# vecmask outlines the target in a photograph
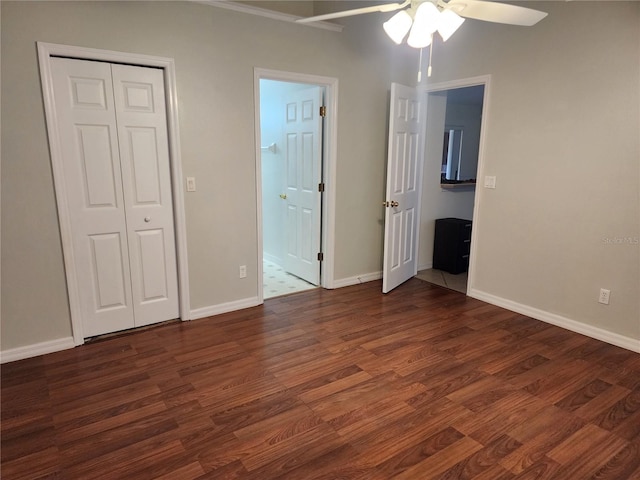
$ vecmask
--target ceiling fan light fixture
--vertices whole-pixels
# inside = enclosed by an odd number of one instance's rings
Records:
[[[401,44],[404,38],[410,30],[412,23],[412,18],[404,9],[394,15],[386,22],[384,22],[383,27],[388,36],[397,44]]]
[[[440,12],[433,3],[426,1],[419,6],[415,14],[415,17],[407,41],[408,45],[414,48],[423,48],[429,45],[432,40],[432,34],[437,30],[439,23]]]
[[[429,1],[420,4],[415,13],[414,28],[418,28],[432,34],[437,30],[440,19],[440,12],[436,6]]]
[[[438,27],[438,32],[444,41],[447,41],[456,30],[461,26],[465,19],[461,17],[452,10],[447,9],[442,11],[440,15]]]
[[[415,29],[416,28],[412,28],[412,30],[407,40],[407,44],[411,47],[418,49],[424,48],[428,46],[432,43],[432,39],[433,33],[425,34],[423,32],[419,32],[412,34]]]

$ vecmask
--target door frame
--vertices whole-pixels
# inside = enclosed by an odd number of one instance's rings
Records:
[[[64,57],[159,68],[163,70],[164,79],[172,190],[178,283],[179,311],[181,320],[190,320],[189,283],[182,169],[178,123],[178,103],[174,60],[170,58],[41,42],[37,42],[38,56],[48,138],[52,167],[62,245],[73,338],[76,346],[84,343],[84,336],[80,303],[80,289],[75,275],[76,265],[72,247],[72,233],[63,168],[61,148],[58,133],[58,121],[54,98],[51,57]]]
[[[472,289],[475,282],[476,271],[478,228],[479,224],[478,222],[481,205],[482,196],[481,191],[483,183],[479,180],[484,178],[484,163],[487,132],[487,119],[489,115],[491,83],[491,74],[425,85],[417,88],[425,92],[427,96],[426,101],[428,105],[428,94],[445,90],[484,85],[480,138],[478,152],[478,158],[472,225],[470,252],[470,257],[467,286],[467,296]]]
[[[338,85],[338,78],[274,70],[254,67],[255,146],[256,176],[257,238],[257,280],[258,300],[261,305],[264,301],[263,282],[263,223],[262,200],[262,174],[260,108],[260,79],[315,85],[325,87],[325,103],[327,110],[323,132],[323,138],[322,173],[325,189],[321,202],[322,214],[322,221],[321,248],[323,255],[323,260],[321,266],[320,287],[330,289],[334,288],[334,269],[336,182]]]

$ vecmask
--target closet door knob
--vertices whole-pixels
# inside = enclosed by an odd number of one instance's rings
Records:
[[[148,223],[149,222],[151,221],[151,217],[148,216],[144,218],[144,222]]]

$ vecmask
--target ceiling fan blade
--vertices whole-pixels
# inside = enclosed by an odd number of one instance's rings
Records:
[[[296,20],[297,23],[308,23],[333,19],[375,12],[389,12],[402,9],[410,5],[410,0],[408,0],[402,3],[396,3],[377,5],[348,10],[299,19]]]
[[[488,1],[476,0],[451,0],[445,4],[445,8],[450,9],[462,17],[497,23],[525,26],[530,26],[534,25],[547,16],[546,12],[513,5]]]

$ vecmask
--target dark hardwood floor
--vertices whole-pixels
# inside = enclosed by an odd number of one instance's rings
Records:
[[[640,355],[493,306],[414,279],[387,295],[380,294],[380,281],[331,291],[320,289],[267,301],[264,306],[185,323],[175,322],[91,342],[79,348],[2,365],[1,469],[3,479],[244,479],[462,479],[485,480],[540,479],[640,479]]]

